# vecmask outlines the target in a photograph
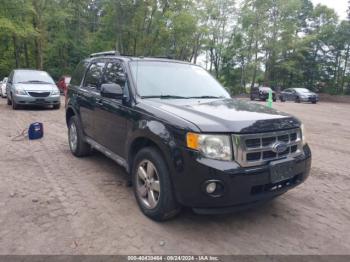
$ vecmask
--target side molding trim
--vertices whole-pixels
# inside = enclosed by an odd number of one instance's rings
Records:
[[[93,148],[104,154],[106,156],[114,161],[118,164],[124,167],[129,174],[129,165],[128,165],[126,160],[118,155],[114,153],[105,147],[101,145],[92,139],[88,137],[86,137],[86,142],[92,146],[92,148]]]

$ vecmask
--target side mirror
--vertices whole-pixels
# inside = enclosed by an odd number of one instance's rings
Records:
[[[102,84],[101,87],[101,96],[103,97],[115,99],[122,99],[124,94],[123,89],[120,85],[114,83],[110,83],[108,84]]]

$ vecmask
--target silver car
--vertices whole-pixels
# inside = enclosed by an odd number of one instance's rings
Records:
[[[60,109],[60,93],[54,81],[48,73],[44,71],[33,70],[19,69],[16,70],[12,71],[9,77],[6,88],[7,94],[7,101],[8,105],[12,105],[12,108],[15,110],[22,106],[26,105],[49,106],[53,106],[54,109]]]
[[[312,92],[308,89],[304,88],[291,88],[283,91],[279,95],[281,102],[289,101],[293,101],[297,103],[306,102],[310,102],[314,104],[317,104],[315,103],[319,102],[319,97],[316,93]]]
[[[6,98],[6,87],[8,79],[6,76],[0,84],[0,94],[2,98]]]

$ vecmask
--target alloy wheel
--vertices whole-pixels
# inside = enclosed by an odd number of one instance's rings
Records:
[[[76,123],[72,122],[69,129],[69,140],[70,146],[72,150],[72,151],[76,151],[77,147],[78,138],[76,125],[74,124]]]
[[[138,196],[141,201],[142,205],[148,209],[154,209],[158,204],[160,197],[160,184],[158,172],[156,168],[152,162],[148,160],[144,160],[140,162],[140,163],[137,169],[136,190]]]

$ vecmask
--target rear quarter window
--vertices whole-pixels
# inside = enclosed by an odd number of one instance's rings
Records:
[[[84,76],[88,66],[89,66],[89,62],[84,60],[85,61],[80,62],[76,68],[72,76],[72,78],[70,84],[78,86],[80,86],[82,82]]]

